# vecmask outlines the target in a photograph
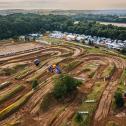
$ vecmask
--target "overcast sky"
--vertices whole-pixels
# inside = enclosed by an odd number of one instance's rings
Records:
[[[126,9],[126,0],[0,0],[0,9],[72,9],[85,10],[89,9],[87,10],[100,9]]]

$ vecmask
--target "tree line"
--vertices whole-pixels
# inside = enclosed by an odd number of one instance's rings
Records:
[[[116,15],[108,15],[94,14],[79,14],[72,16],[73,19],[80,20],[80,21],[85,20],[99,21],[104,22],[111,22],[122,23],[126,23],[126,18],[124,17],[120,17]]]
[[[119,27],[111,25],[103,25],[95,21],[83,20],[78,23],[79,24],[75,24],[73,23],[77,20],[71,17],[67,16],[59,15],[46,15],[28,14],[13,14],[5,16],[0,16],[0,39],[4,39],[11,38],[32,33],[41,32],[39,33],[44,33],[47,31],[52,31],[56,30],[64,32],[68,32],[82,34],[90,35],[95,36],[105,37],[114,39],[118,39],[125,40],[126,38],[126,28],[124,27]]]

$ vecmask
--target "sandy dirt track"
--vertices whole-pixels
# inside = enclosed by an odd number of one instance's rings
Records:
[[[86,49],[78,46],[70,45],[72,46],[64,45],[60,45],[59,47],[55,46],[45,46],[38,44],[31,43],[29,47],[29,43],[26,43],[26,45],[19,44],[17,50],[16,49],[17,45],[11,45],[6,47],[5,50],[0,49],[2,55],[9,52],[15,52],[14,55],[4,57],[0,59],[1,67],[5,67],[14,64],[19,64],[23,62],[27,62],[27,67],[33,71],[19,80],[15,80],[14,75],[9,76],[1,80],[4,81],[9,80],[14,83],[0,91],[0,95],[5,93],[9,91],[19,83],[23,85],[25,88],[23,92],[19,92],[18,95],[13,97],[9,100],[7,102],[5,101],[0,110],[4,109],[8,106],[15,102],[19,99],[25,94],[31,91],[30,80],[31,82],[33,78],[37,78],[41,82],[39,87],[24,105],[19,108],[16,112],[11,114],[8,118],[5,119],[0,122],[0,126],[4,125],[13,120],[17,119],[26,121],[30,119],[35,122],[39,126],[59,126],[64,123],[71,125],[71,121],[74,115],[77,111],[81,103],[81,100],[86,97],[87,94],[89,94],[96,81],[101,79],[102,72],[110,66],[111,64],[115,66],[113,72],[108,80],[99,102],[92,121],[92,126],[105,126],[110,109],[113,96],[119,82],[119,80],[123,71],[126,67],[126,63],[124,59],[115,56],[100,54],[89,54],[85,53]],[[52,90],[53,84],[52,77],[55,75],[47,73],[47,69],[49,65],[55,63],[59,63],[68,64],[73,61],[68,59],[73,59],[83,62],[80,64],[68,73],[71,74],[75,77],[81,78],[85,80],[80,88],[78,88],[78,91],[73,100],[65,106],[62,104],[58,104],[45,113],[40,113],[40,105],[45,95]],[[35,68],[33,61],[37,55],[45,63],[40,67]],[[91,64],[95,65],[91,68],[90,72],[85,73],[84,70],[87,66],[91,66]],[[94,74],[90,79],[89,74],[93,73],[94,71]],[[25,115],[29,114],[29,117],[25,119]],[[53,113],[59,113],[54,117]],[[37,117],[37,113],[39,113],[39,118]],[[38,51],[33,49],[38,48]],[[61,108],[64,108],[61,112]],[[13,47],[14,49],[10,49]]]

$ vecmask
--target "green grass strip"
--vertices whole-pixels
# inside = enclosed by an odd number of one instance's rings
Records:
[[[17,93],[23,90],[25,88],[21,85],[19,85],[17,86],[11,90],[11,91],[6,93],[6,94],[0,96],[0,104],[1,104],[5,101],[10,99],[12,97]]]
[[[23,78],[28,75],[31,71],[28,67],[27,69],[25,69],[19,72],[15,75],[15,79],[17,79],[18,80]]]
[[[29,98],[31,97],[34,92],[35,91],[31,91],[25,95],[14,103],[7,107],[1,111],[0,112],[0,120],[2,120],[6,118],[11,114],[18,110],[22,105],[26,103]]]

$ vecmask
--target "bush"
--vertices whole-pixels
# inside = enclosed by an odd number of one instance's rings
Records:
[[[39,84],[37,80],[33,80],[32,83],[32,89],[36,89],[36,88],[38,85]]]
[[[120,108],[124,106],[124,100],[122,96],[122,93],[118,91],[116,92],[114,98],[115,96],[115,102],[117,107]]]
[[[83,118],[81,114],[79,113],[77,113],[75,117],[75,121],[78,123],[82,122],[83,120]]]
[[[54,80],[54,86],[53,93],[55,98],[58,99],[63,99],[68,95],[75,90],[76,90],[77,86],[79,86],[81,83],[81,81],[79,81],[76,79],[75,79],[68,75],[62,74],[58,77],[58,78]]]

